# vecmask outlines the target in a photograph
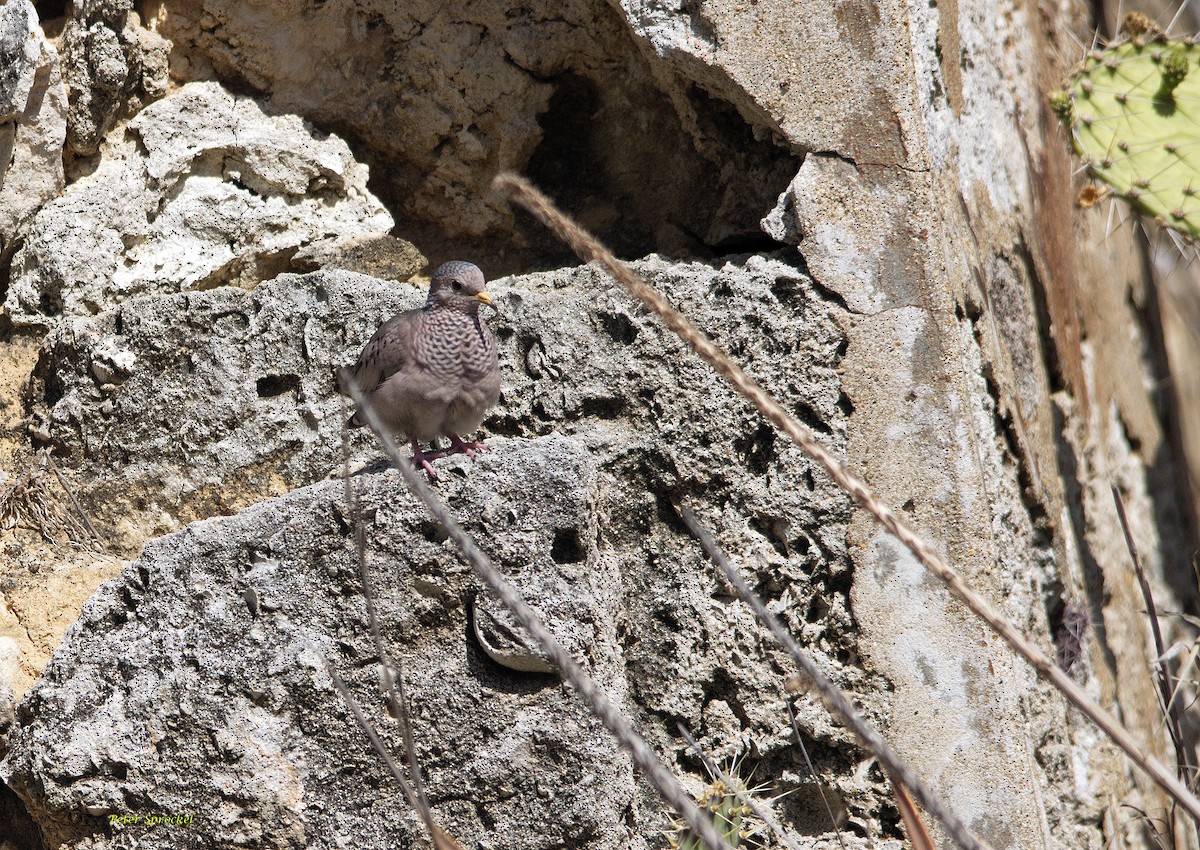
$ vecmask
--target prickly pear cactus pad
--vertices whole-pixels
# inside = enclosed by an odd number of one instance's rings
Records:
[[[1077,72],[1069,79],[1067,89],[1051,96],[1052,105],[1069,128],[1077,152],[1086,160],[1091,174],[1161,224],[1195,240],[1200,234],[1200,46],[1189,41],[1171,40],[1156,34],[1143,34],[1117,45],[1090,52]]]

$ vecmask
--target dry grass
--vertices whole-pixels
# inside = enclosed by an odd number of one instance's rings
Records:
[[[103,542],[60,474],[48,450],[44,449],[36,453],[24,471],[13,478],[0,469],[0,529],[10,530],[20,528],[35,531],[47,542],[57,546],[70,545],[104,552]]]

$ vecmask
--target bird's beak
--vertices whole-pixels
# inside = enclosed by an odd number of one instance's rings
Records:
[[[484,304],[488,306],[493,306],[493,300],[491,296],[486,292],[479,292],[475,297]]]

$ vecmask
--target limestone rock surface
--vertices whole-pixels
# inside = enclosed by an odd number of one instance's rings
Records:
[[[761,109],[742,109],[744,94],[731,103],[732,90],[669,67],[642,46],[618,5],[590,0],[538,0],[513,6],[419,0],[399,4],[385,0],[313,6],[300,0],[270,3],[186,0],[170,3],[148,25],[172,42],[172,74],[176,80],[215,79],[236,81],[283,112],[295,112],[323,126],[335,126],[358,149],[368,149],[379,163],[378,192],[406,225],[406,236],[436,254],[467,250],[486,270],[519,268],[532,251],[566,257],[555,244],[488,190],[491,178],[499,169],[519,169],[548,186],[591,227],[632,257],[665,247],[655,233],[665,222],[686,232],[695,243],[726,253],[748,243],[766,243],[757,227],[799,165],[798,149],[784,142]]]
[[[1075,674],[1168,761],[1141,598],[1113,510],[1110,484],[1121,488],[1161,608],[1194,610],[1193,537],[1178,483],[1144,261],[1096,212],[1076,209],[1071,161],[1044,99],[1076,54],[1080,8],[850,0],[614,0],[281,2],[84,0],[71,4],[60,44],[69,91],[68,191],[24,225],[0,327],[0,397],[6,435],[54,449],[83,505],[127,555],[148,537],[204,522],[156,544],[69,638],[52,673],[8,725],[14,784],[54,832],[92,850],[153,843],[157,834],[95,831],[99,812],[156,813],[228,792],[209,825],[224,844],[270,847],[333,839],[370,848],[393,836],[365,825],[360,799],[384,813],[377,760],[363,753],[364,790],[345,772],[321,779],[333,796],[308,795],[316,745],[294,737],[322,692],[316,667],[278,667],[299,698],[244,681],[204,703],[212,744],[169,750],[185,722],[150,708],[142,684],[182,663],[188,688],[205,682],[195,646],[278,647],[280,606],[316,600],[311,629],[328,635],[342,609],[322,608],[322,563],[347,563],[346,516],[334,520],[343,413],[332,379],[384,317],[423,298],[419,289],[336,270],[400,279],[420,264],[367,193],[362,161],[403,232],[430,259],[475,259],[490,275],[573,263],[562,247],[486,189],[498,168],[522,170],[625,256],[644,272],[928,536],[980,591],[1047,651],[1073,616],[1094,624]],[[791,695],[817,769],[811,777],[793,745],[780,686],[790,672],[679,525],[676,505],[691,503],[791,629],[940,794],[996,848],[1147,845],[1136,811],[1158,814],[1165,805],[1109,748],[816,470],[596,270],[585,266],[494,281],[505,395],[484,426],[491,458],[438,460],[451,503],[487,517],[473,526],[548,614],[581,628],[563,637],[605,680],[668,763],[696,789],[704,772],[678,741],[681,720],[714,756],[748,755],[802,847],[834,847],[822,795],[851,842],[887,847],[900,834],[886,782],[810,695]],[[486,595],[474,594],[433,526],[368,493],[373,542],[423,563],[398,569],[390,615],[414,646],[466,647],[464,691],[529,711],[454,729],[459,704],[438,704],[420,721],[452,742],[427,760],[462,771],[456,752],[488,752],[472,770],[482,803],[448,789],[437,800],[446,816],[485,848],[527,839],[503,804],[532,798],[511,779],[550,692],[539,655]],[[660,827],[658,803],[635,781],[608,797],[563,766],[571,790],[552,840],[577,849],[618,839],[594,824],[618,810],[631,846]],[[142,715],[151,731],[177,722],[156,753],[53,721],[81,704]],[[155,633],[132,645],[139,666],[99,672],[86,661],[138,622],[203,622],[214,604],[213,629],[187,646]],[[587,482],[560,503],[503,489],[556,465]],[[361,482],[383,480],[378,450],[357,430],[349,445]],[[536,733],[573,757],[596,740],[580,727]],[[358,620],[346,638],[360,695],[370,674]],[[195,567],[213,595],[186,601],[194,544],[216,562]],[[340,571],[328,580],[351,608],[355,586]],[[160,607],[140,568],[168,590]],[[21,593],[56,592],[27,576]],[[533,791],[544,802],[560,792],[549,781]]]
[[[714,574],[674,513],[684,499],[706,517],[833,676],[862,695],[878,721],[883,706],[870,701],[869,675],[844,662],[855,650],[842,529],[851,510],[846,498],[814,474],[807,459],[756,422],[740,400],[596,268],[582,267],[490,282],[498,313],[487,316],[501,344],[504,397],[484,426],[490,453],[477,461],[460,456],[437,461],[450,501],[482,528],[484,547],[503,563],[520,565],[519,586],[550,618],[577,626],[563,638],[570,651],[591,667],[620,669],[610,680],[652,742],[685,772],[700,768],[680,743],[674,724],[680,717],[718,758],[753,749],[779,789],[793,791],[782,805],[795,828],[818,836],[828,830],[817,787],[797,759],[779,687],[788,667]],[[39,424],[88,510],[106,529],[159,517],[167,531],[196,516],[234,511],[310,483],[309,493],[337,493],[337,484],[318,482],[340,472],[343,409],[335,390],[334,367],[349,362],[384,317],[422,301],[422,290],[341,271],[280,276],[249,291],[233,287],[129,299],[116,310],[63,323],[49,338],[38,370]],[[669,296],[835,443],[845,438],[837,366],[841,343],[840,310],[820,297],[790,252],[685,265],[651,259],[638,264]],[[822,791],[854,810],[867,832],[882,833],[876,781],[829,768],[857,757],[844,731],[833,726],[814,696],[796,702],[802,726],[822,747]],[[464,607],[462,631],[483,638],[482,669],[536,677],[541,659],[486,594]],[[573,495],[568,464],[562,481],[546,477],[562,463],[536,446],[575,445],[594,469],[586,500]],[[293,493],[191,529],[254,528],[303,495]],[[209,796],[211,777],[182,766],[198,755],[182,756],[175,801]],[[638,788],[629,815],[639,836],[657,831],[659,804]],[[351,435],[352,465],[374,475],[380,451],[358,430]],[[619,603],[597,605],[581,572],[618,586]],[[528,480],[527,467],[540,470],[536,498],[503,482]],[[112,628],[94,617],[69,644]],[[405,537],[416,542],[441,539],[431,522]],[[49,747],[57,734],[45,728],[30,750]],[[167,659],[180,647],[163,644],[146,657]],[[142,564],[158,563],[166,550],[150,545]],[[269,609],[278,593],[259,587],[260,603]],[[309,535],[307,513],[287,521]],[[577,841],[604,847],[606,831]],[[25,715],[34,724],[50,704],[45,702]],[[252,846],[284,846],[263,835]],[[550,558],[529,558],[531,545]],[[306,584],[297,597],[321,591]]]
[[[105,136],[121,118],[128,118],[140,107],[164,96],[168,89],[168,60],[171,44],[152,30],[142,26],[132,0],[81,0],[73,4],[62,37],[65,79],[70,92],[70,102],[67,147],[74,154],[88,156],[96,154]]]
[[[131,514],[164,511],[182,521],[231,510],[337,473],[341,465],[342,400],[336,391],[336,368],[351,363],[374,330],[389,316],[423,302],[424,290],[341,271],[281,276],[248,291],[234,287],[134,298],[98,316],[65,322],[48,337],[36,374],[33,428],[74,472],[93,515],[114,523]],[[559,430],[579,434],[608,464],[633,455],[662,486],[735,486],[756,494],[757,512],[783,517],[786,507],[767,508],[772,497],[795,503],[769,476],[781,452],[801,470],[808,465],[763,429],[742,435],[745,408],[711,371],[687,354],[603,275],[585,267],[489,283],[498,308],[484,313],[500,340],[504,396],[484,426],[494,434],[533,436]],[[780,258],[750,258],[721,264],[672,266],[657,260],[642,264],[719,337],[740,348],[754,335],[766,332],[772,342],[747,354],[752,368],[837,433],[839,393],[834,365],[838,343],[834,309],[810,298],[804,275]],[[686,470],[736,465],[753,471],[750,482]],[[362,429],[351,433],[356,464],[379,454]],[[709,423],[693,416],[699,397],[723,411]],[[798,349],[810,353],[802,367],[787,364]]]
[[[399,735],[379,700],[377,664],[358,572],[353,515],[343,501],[342,482],[326,482],[154,541],[123,573],[96,593],[23,708],[3,770],[6,781],[36,802],[32,809],[50,842],[97,839],[95,846],[124,846],[133,839],[161,848],[208,846],[323,848],[408,845],[423,831],[334,687],[325,664],[337,668],[400,759]],[[384,637],[404,667],[420,756],[438,820],[467,846],[555,847],[583,837],[595,848],[634,847],[626,814],[635,794],[629,760],[571,692],[553,676],[515,673],[492,663],[470,639],[467,618],[480,586],[394,471],[355,476]],[[475,466],[470,481],[449,475],[441,492],[501,569],[520,586],[531,571],[554,575],[581,603],[569,611],[543,608],[546,621],[620,704],[623,692],[613,609],[620,595],[620,576],[600,563],[595,539],[597,467],[577,440],[552,435],[534,440],[505,440]],[[575,534],[579,546],[564,560],[554,542],[556,533]],[[192,815],[183,824],[146,824],[144,816]],[[143,820],[110,826],[109,814],[142,814]],[[555,597],[530,595],[539,606]]]
[[[339,138],[318,133],[295,116],[269,116],[251,99],[233,96],[217,84],[201,83],[187,86],[142,110],[123,130],[114,131],[96,171],[72,184],[62,196],[45,205],[27,226],[24,244],[15,256],[5,307],[14,324],[46,327],[59,316],[85,316],[109,309],[128,298],[148,293],[200,290],[231,284],[249,287],[287,268],[291,256],[310,242],[385,233],[393,226],[391,216],[366,188],[367,171]]]
[[[12,0],[0,6],[0,198],[0,267],[6,266],[13,253],[13,240],[20,225],[43,203],[63,190],[64,183],[62,151],[66,131],[67,99],[58,53],[46,39],[39,24],[36,10],[30,0]]]

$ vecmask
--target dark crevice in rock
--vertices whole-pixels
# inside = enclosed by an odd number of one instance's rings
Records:
[[[6,299],[11,279],[12,269],[11,260],[6,260],[0,263],[0,304]],[[0,254],[5,254],[10,258],[21,246],[23,240],[15,239],[10,245],[6,246],[0,243]],[[6,321],[11,325],[11,320],[6,317]]]
[[[841,294],[834,290],[821,284],[818,280],[809,274],[806,262],[802,262],[802,271],[807,275],[811,286],[822,299],[836,306],[838,309],[847,313],[854,313],[855,311],[850,308]]]
[[[1019,260],[1030,283],[1029,289],[1035,310],[1038,336],[1046,373],[1049,381],[1049,394],[1055,394],[1067,388],[1065,375],[1058,356],[1058,349],[1052,334],[1052,325],[1046,288],[1048,283],[1038,275],[1037,266],[1028,245],[1022,242],[1014,246],[1013,252]]]
[[[1034,461],[1022,447],[1022,430],[1014,420],[1014,414],[1007,411],[998,403],[992,408],[993,430],[1001,439],[1016,473],[1021,501],[1030,520],[1031,527],[1037,529],[1047,520],[1046,507],[1041,498],[1041,492],[1034,478],[1031,465]],[[1007,397],[998,383],[992,367],[985,362],[982,376],[988,390],[987,397],[998,400]],[[976,344],[983,350],[987,350],[983,337],[983,331],[978,320],[980,316],[975,316],[970,319]],[[1013,398],[1012,405],[1019,404],[1019,400]]]
[[[1080,463],[1072,443],[1066,438],[1067,426],[1062,410],[1058,405],[1053,405],[1054,429],[1060,479],[1064,482],[1064,501],[1068,509],[1070,525],[1062,529],[1062,533],[1072,535],[1079,555],[1084,593],[1086,597],[1085,609],[1089,622],[1104,623],[1103,612],[1109,597],[1103,570],[1092,549],[1091,542],[1085,531],[1088,527],[1084,504],[1083,483],[1080,479]],[[1113,674],[1118,668],[1117,657],[1106,635],[1101,630],[1095,643],[1100,651],[1100,659]]]
[[[755,517],[750,520],[750,527],[765,538],[782,557],[789,557],[788,532],[788,524],[785,519],[772,517]]]
[[[291,373],[284,375],[269,375],[259,378],[256,382],[256,390],[259,398],[275,397],[288,393],[295,393],[299,391],[300,385],[300,377]]]
[[[557,563],[562,564],[583,562],[586,558],[586,552],[578,529],[572,528],[557,530],[554,535],[551,551],[551,557]]]
[[[794,416],[816,434],[828,437],[832,432],[830,425],[823,420],[817,411],[802,401],[796,401],[792,406],[792,412]]]
[[[745,459],[748,469],[755,474],[765,474],[776,457],[775,444],[775,434],[773,428],[765,423],[761,423],[754,432],[737,439],[734,443],[734,449]]]
[[[600,322],[604,330],[613,341],[626,345],[632,344],[637,338],[639,331],[638,326],[631,321],[629,317],[623,314],[607,312],[600,312],[599,316]]]
[[[590,397],[584,399],[581,404],[581,412],[583,417],[592,417],[604,420],[613,420],[621,418],[627,405],[625,399],[618,397]]]
[[[5,782],[0,782],[0,826],[4,826],[3,835],[7,847],[11,847],[15,850],[46,850],[40,829],[29,813],[20,797]]]
[[[45,22],[61,18],[65,15],[68,4],[68,0],[40,0],[34,3],[35,9],[38,15],[39,21]]]

